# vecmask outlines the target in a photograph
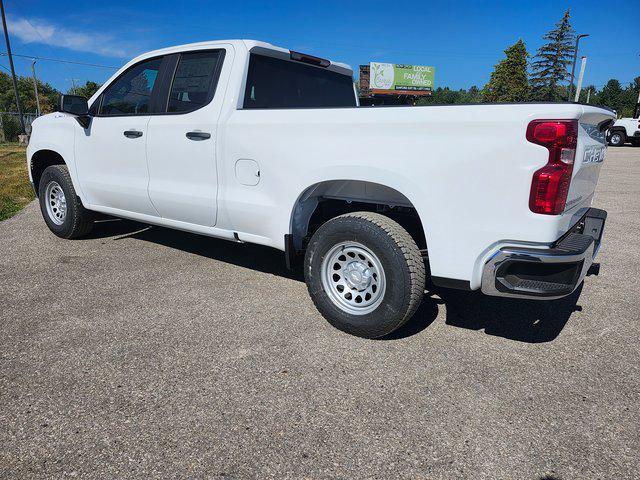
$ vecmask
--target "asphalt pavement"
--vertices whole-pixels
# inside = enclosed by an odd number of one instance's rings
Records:
[[[101,222],[89,239],[66,241],[53,236],[42,221],[36,202],[0,226],[0,478],[368,478],[635,479],[640,473],[640,287],[640,147],[609,148],[594,205],[609,212],[602,249],[600,277],[588,277],[583,288],[567,299],[551,302],[528,302],[489,298],[469,293],[429,292],[413,321],[388,339],[362,340],[333,329],[313,308],[300,272],[287,272],[282,253],[258,246],[236,244],[121,220]]]

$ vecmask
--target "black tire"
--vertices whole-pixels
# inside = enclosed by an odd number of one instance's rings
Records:
[[[417,245],[409,233],[396,222],[380,214],[368,212],[355,212],[339,216],[326,222],[315,232],[307,248],[305,258],[305,280],[311,297],[317,309],[333,326],[348,333],[365,338],[378,338],[389,334],[407,322],[416,311],[423,297],[425,285],[425,266]],[[340,307],[325,289],[322,279],[323,264],[327,256],[326,268],[331,265],[330,254],[336,251],[336,246],[345,243],[354,242],[365,247],[376,256],[383,270],[385,285],[384,293],[379,296],[377,305],[373,311],[361,314],[353,314]]]
[[[66,165],[54,165],[46,168],[42,174],[38,188],[40,209],[46,224],[49,228],[56,236],[67,239],[79,238],[89,233],[93,226],[94,216],[92,212],[84,208],[74,188]],[[48,211],[47,202],[51,202],[51,198],[47,198],[47,187],[55,184],[51,183],[54,182],[62,189],[66,203],[66,213],[62,219],[54,220],[53,215]]]
[[[618,130],[616,130],[611,133],[609,137],[609,145],[617,147],[624,145],[626,141],[626,136],[625,132]]]

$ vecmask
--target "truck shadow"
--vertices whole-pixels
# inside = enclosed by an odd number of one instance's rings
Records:
[[[522,300],[486,296],[478,292],[447,291],[443,290],[439,291],[439,295],[446,307],[446,325],[474,330],[483,330],[485,334],[506,338],[511,340],[529,343],[540,343],[549,342],[557,338],[574,312],[583,310],[578,302],[582,289],[582,284],[574,293],[562,299],[548,301]]]
[[[302,269],[290,271],[286,268],[284,254],[269,247],[246,243],[236,243],[229,241],[157,226],[151,226],[133,221],[117,219],[108,219],[98,222],[91,234],[86,239],[110,238],[115,241],[130,238],[145,241],[231,264],[304,282]]]
[[[559,335],[574,311],[580,311],[581,307],[577,303],[582,289],[582,285],[571,295],[563,299],[551,301],[538,301],[516,300],[485,296],[480,293],[441,289],[429,284],[424,299],[414,316],[404,326],[380,340],[397,340],[415,335],[426,329],[436,320],[441,306],[445,308],[445,323],[453,327],[482,330],[487,334],[527,343],[540,343],[552,341]],[[132,238],[150,242],[215,260],[266,273],[304,282],[303,272],[301,266],[291,271],[286,268],[283,253],[268,247],[252,244],[242,244],[160,227],[151,226],[127,220],[109,219],[99,222],[88,239],[110,238],[117,240]]]
[[[422,303],[414,316],[402,327],[379,340],[397,340],[415,335],[430,326],[438,316],[440,306],[444,306],[445,322],[449,326],[481,331],[488,335],[502,337],[510,340],[528,343],[541,343],[553,341],[560,334],[573,312],[583,309],[577,304],[582,288],[582,284],[573,294],[563,299],[547,301],[517,300],[486,296],[478,292],[470,292],[442,289],[431,286],[426,292]]]

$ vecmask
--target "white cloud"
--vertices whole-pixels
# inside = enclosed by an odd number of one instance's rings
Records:
[[[37,19],[15,18],[9,20],[9,31],[24,43],[38,43],[78,51],[95,53],[105,56],[121,58],[132,56],[127,46],[108,35],[73,31],[66,28],[57,26],[44,20]]]

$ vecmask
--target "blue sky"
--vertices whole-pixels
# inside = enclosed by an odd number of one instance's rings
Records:
[[[522,38],[533,55],[542,42],[541,38],[562,16],[567,7],[571,8],[573,26],[580,33],[591,33],[590,37],[582,41],[580,54],[589,56],[584,84],[602,85],[610,78],[618,78],[624,85],[640,74],[640,39],[637,20],[638,8],[632,1],[620,3],[612,12],[603,1],[480,1],[392,3],[370,0],[354,2],[346,1],[302,2],[274,0],[270,2],[246,1],[130,1],[89,2],[83,1],[5,0],[14,53],[48,57],[117,67],[136,54],[161,47],[210,39],[253,38],[350,64],[357,70],[357,65],[375,61],[435,66],[436,70],[436,86],[459,88],[485,84],[495,63],[503,57],[503,49]],[[102,82],[112,74],[112,69],[56,63],[42,60],[37,63],[37,76],[65,92],[71,85],[71,78],[82,84],[87,79]],[[30,60],[16,59],[17,73],[24,75],[30,73]],[[0,65],[8,67],[7,57],[0,57]]]

